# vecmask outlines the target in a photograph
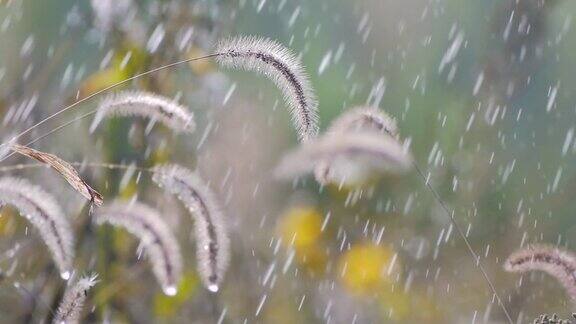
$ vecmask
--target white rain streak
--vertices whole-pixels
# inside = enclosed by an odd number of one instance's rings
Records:
[[[310,81],[299,59],[284,46],[269,39],[250,36],[242,36],[221,41],[216,48],[218,55],[216,59],[218,63],[226,67],[258,72],[269,78],[282,91],[285,101],[288,106],[300,140],[305,141],[316,137],[318,130],[317,101]]]
[[[119,202],[115,202],[110,205],[98,209],[94,216],[94,222],[99,225],[108,223],[114,226],[121,227],[140,239],[141,244],[147,254],[149,260],[152,265],[153,272],[166,295],[173,296],[177,293],[177,289],[182,271],[182,261],[179,243],[174,235],[158,211],[142,203],[138,202],[125,203]]]
[[[203,180],[194,172],[178,165],[164,165],[154,168],[153,181],[165,190],[177,196],[189,210],[194,220],[194,229],[196,238],[198,266],[201,277],[207,289],[213,292],[218,291],[228,267],[230,256],[230,243],[222,210],[213,192]]]
[[[513,24],[515,14],[515,10],[512,10],[509,17],[507,24],[503,32],[503,33],[502,37],[504,41],[508,41],[511,32],[512,26],[512,22]]]
[[[326,69],[328,68],[332,61],[332,51],[328,51],[323,57],[320,63],[318,70],[318,75],[319,75],[323,74]]]
[[[96,115],[90,127],[90,132],[94,131],[105,117],[118,116],[136,116],[147,117],[155,121],[159,121],[176,132],[185,132],[190,133],[194,131],[195,125],[193,113],[186,107],[169,98],[151,93],[139,91],[125,91],[106,96],[100,103],[97,109]]]
[[[146,49],[151,53],[155,53],[157,51],[161,44],[164,39],[166,33],[163,24],[159,24],[154,30],[151,35],[146,45]]]
[[[35,39],[33,35],[29,35],[25,40],[20,50],[20,56],[23,57],[30,55],[34,48]]]
[[[362,17],[358,25],[357,29],[357,33],[359,33],[360,34],[368,24],[370,18],[368,12],[365,12]]]
[[[69,284],[59,305],[52,323],[55,324],[75,324],[80,323],[83,308],[86,301],[88,290],[97,283],[97,275],[94,275],[83,277],[73,284]]]
[[[235,81],[230,87],[226,93],[223,100],[222,105],[225,106],[228,102],[229,100],[232,96],[235,90],[236,90],[237,84]]]
[[[16,123],[17,122],[24,121],[27,119],[38,102],[39,97],[37,92],[34,92],[30,97],[22,100],[19,104],[15,104],[9,107],[4,117],[3,124],[5,126],[12,122]]]
[[[464,40],[464,34],[461,30],[455,37],[451,44],[448,48],[441,60],[438,71],[441,73],[443,71],[447,64],[451,63],[456,57],[458,53],[459,52]]]
[[[361,161],[364,166],[386,172],[403,173],[410,169],[412,161],[411,154],[396,140],[390,137],[372,133],[359,132],[347,134],[333,134],[304,144],[299,148],[285,155],[275,170],[275,175],[280,178],[293,178],[312,171],[319,162],[329,161],[331,163],[348,163],[356,160]]]
[[[266,0],[260,0],[256,9],[257,13],[259,13],[263,8],[266,3]]]
[[[53,196],[46,192],[40,187],[20,178],[5,177],[0,179],[0,205],[8,204],[14,206],[38,231],[41,237],[48,248],[60,272],[61,277],[66,280],[69,279],[72,272],[74,253],[74,236],[72,228],[62,209]]]
[[[346,46],[344,42],[341,42],[338,47],[334,55],[333,63],[338,63],[342,57],[343,54],[346,48]]]
[[[372,106],[376,107],[379,106],[382,99],[386,91],[387,87],[387,83],[385,77],[381,77],[372,87],[367,99],[366,104],[368,106]]]
[[[290,17],[288,22],[288,26],[291,27],[293,26],[300,14],[301,8],[300,6],[297,6]]]
[[[552,109],[555,105],[558,91],[559,86],[555,86],[551,88],[548,95],[548,99],[546,107],[546,111],[548,112],[552,110]]]
[[[567,154],[570,147],[572,143],[574,136],[574,126],[567,131],[563,146],[562,147],[562,156],[564,156]]]
[[[473,90],[473,94],[474,96],[478,95],[479,92],[482,85],[484,81],[485,76],[484,71],[481,71],[478,76],[475,82],[475,84]]]
[[[551,192],[555,192],[557,190],[562,174],[563,170],[562,167],[559,167],[557,171],[554,179],[552,184],[551,191]]]

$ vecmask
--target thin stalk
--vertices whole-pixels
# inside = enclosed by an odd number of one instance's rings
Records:
[[[419,175],[424,181],[426,186],[431,192],[434,198],[441,206],[445,213],[449,218],[454,227],[461,238],[464,241],[468,251],[474,261],[476,266],[480,271],[501,308],[510,324],[514,323],[505,305],[499,295],[492,281],[483,266],[477,254],[471,245],[464,232],[458,224],[454,216],[455,211],[450,209],[437,192],[416,162],[413,162],[413,165]]]
[[[11,139],[13,142],[37,127],[73,108],[101,94],[111,90],[119,86],[144,76],[155,73],[159,71],[183,64],[222,55],[219,53],[213,53],[205,56],[190,58],[178,61],[152,69],[135,75],[113,84],[105,88],[95,92],[61,109],[28,128]],[[8,143],[1,143],[0,147],[4,145],[8,145]]]

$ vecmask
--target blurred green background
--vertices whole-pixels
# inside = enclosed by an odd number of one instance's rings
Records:
[[[137,73],[181,59],[210,53],[220,37],[248,34],[269,37],[291,48],[302,59],[318,96],[322,130],[345,109],[359,105],[375,105],[396,118],[402,139],[408,142],[416,160],[454,214],[486,268],[514,321],[528,323],[542,313],[557,313],[566,319],[574,306],[556,280],[540,273],[507,274],[501,266],[510,253],[528,243],[542,242],[574,249],[576,177],[574,130],[576,119],[576,100],[572,86],[576,81],[576,37],[572,21],[576,6],[573,1],[535,0],[477,1],[373,0],[351,1],[334,0],[92,1],[0,1],[0,137],[3,141],[73,101]],[[462,241],[418,174],[376,177],[363,187],[319,187],[310,176],[295,184],[276,180],[271,173],[283,154],[298,145],[279,91],[268,80],[250,73],[224,70],[208,59],[143,77],[122,88],[151,91],[177,98],[195,113],[199,129],[192,135],[176,135],[158,125],[149,132],[146,121],[129,118],[109,120],[91,135],[88,117],[36,143],[34,147],[76,161],[134,164],[145,167],[169,161],[197,169],[212,186],[224,204],[232,239],[232,259],[222,291],[213,295],[201,286],[196,270],[195,243],[188,214],[176,199],[155,188],[146,174],[96,168],[81,168],[82,174],[110,200],[136,196],[162,211],[181,243],[186,269],[178,296],[164,297],[145,260],[136,256],[137,241],[122,230],[91,226],[85,202],[46,169],[2,171],[30,178],[55,194],[73,219],[78,238],[76,265],[81,272],[98,272],[101,281],[90,293],[84,317],[87,322],[298,323],[505,323],[506,318]],[[0,209],[0,244],[1,248],[0,317],[7,322],[37,322],[49,317],[65,287],[43,249],[39,239],[26,230],[28,224],[9,208]],[[31,132],[22,141],[33,139],[96,107],[98,99],[81,105]],[[3,167],[27,161],[14,157],[1,162]],[[31,107],[29,115],[18,116],[23,107]],[[17,245],[16,255],[8,254]]]

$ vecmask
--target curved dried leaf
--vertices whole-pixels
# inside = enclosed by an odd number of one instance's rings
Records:
[[[96,204],[98,206],[102,205],[103,201],[102,195],[86,183],[72,165],[65,161],[55,155],[43,152],[24,146],[17,144],[12,144],[10,149],[22,155],[48,165],[58,172],[73,188],[92,203]]]

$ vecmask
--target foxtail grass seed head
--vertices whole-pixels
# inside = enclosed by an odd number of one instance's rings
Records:
[[[343,134],[355,132],[374,132],[383,136],[389,136],[398,140],[398,132],[396,122],[394,119],[376,107],[368,107],[360,106],[349,109],[343,113],[333,121],[324,136]],[[322,161],[317,163],[314,169],[314,174],[316,181],[322,185],[326,185],[336,179],[344,177],[349,179],[354,177],[360,179],[368,177],[370,172],[361,166],[349,164],[338,169],[336,165],[332,166],[329,161]],[[345,169],[343,176],[337,176],[336,173]],[[356,176],[351,175],[356,173]]]
[[[552,276],[561,283],[572,300],[576,302],[576,255],[568,251],[549,245],[535,244],[519,250],[511,254],[505,262],[504,269],[509,272],[517,272],[521,273],[531,271],[542,271]]]
[[[25,179],[8,177],[0,178],[0,205],[12,205],[35,227],[49,250],[60,272],[61,277],[65,280],[69,279],[72,272],[72,266],[74,255],[74,235],[69,220],[65,217],[64,213],[54,197],[45,191],[40,187],[31,183]]]
[[[183,132],[190,133],[195,130],[195,125],[193,113],[186,107],[169,98],[152,93],[140,91],[125,91],[109,95],[101,101],[97,109],[96,115],[90,127],[90,132],[94,131],[102,120],[107,117],[118,116],[137,116],[149,118],[162,123],[176,132]]]
[[[287,179],[297,177],[313,171],[321,163],[330,163],[330,174],[321,175],[328,180],[345,182],[350,180],[350,175],[359,172],[371,172],[402,173],[407,171],[411,168],[412,160],[411,154],[396,139],[371,132],[358,132],[356,133],[331,134],[302,145],[297,149],[284,156],[274,173],[277,177]]]
[[[366,132],[372,130],[384,133],[395,138],[398,138],[398,131],[395,119],[376,107],[370,107],[360,106],[349,109],[343,113],[333,121],[327,131],[327,133],[340,133],[354,131]]]
[[[83,277],[74,283],[69,284],[59,305],[52,323],[55,324],[73,324],[80,323],[82,312],[89,290],[98,282],[96,273],[89,276]]]
[[[216,49],[217,56],[216,61],[226,67],[262,73],[272,81],[282,92],[286,103],[290,111],[300,140],[304,142],[317,136],[318,128],[317,101],[311,84],[303,66],[299,59],[284,46],[269,39],[252,36],[242,36],[226,39],[220,42]]]
[[[143,247],[146,252],[153,271],[165,294],[171,296],[176,294],[182,271],[182,261],[179,243],[174,235],[157,210],[139,202],[126,203],[120,202],[115,202],[110,205],[104,206],[96,211],[94,215],[94,222],[99,225],[106,223],[123,228],[135,236],[139,238]]]
[[[213,192],[203,180],[194,172],[178,165],[162,165],[154,169],[153,181],[165,190],[178,196],[190,212],[194,220],[194,225],[197,248],[197,256],[200,275],[205,286],[212,292],[218,291],[229,263],[230,244],[222,211]]]

